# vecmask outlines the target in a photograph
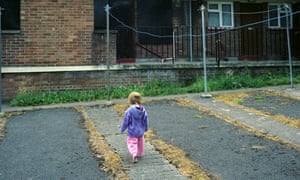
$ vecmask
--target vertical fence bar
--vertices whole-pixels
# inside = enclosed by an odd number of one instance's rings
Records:
[[[220,58],[219,53],[219,35],[217,32],[215,35],[215,60],[218,65],[219,68],[219,56]]]
[[[189,57],[190,56],[189,49],[190,45],[189,44],[189,34],[188,36],[189,32],[189,27],[186,27],[185,29],[186,33],[185,31],[186,39],[185,37],[186,44],[185,42],[186,46],[186,50],[185,48],[186,52],[186,57]]]
[[[264,35],[263,30],[263,28],[261,24],[260,27],[260,34],[261,44],[260,53],[264,60],[265,60],[264,53],[264,43],[262,39],[263,39],[263,33]]]
[[[270,53],[272,57],[273,55],[274,42],[273,44],[271,41],[272,39],[276,39],[271,37],[275,36],[274,35],[272,30],[271,29],[269,34],[271,35],[269,35],[270,47]]]
[[[243,29],[241,29],[239,33],[238,31],[239,46],[239,56],[242,56],[242,51],[243,53],[242,46],[243,48],[242,43],[242,37]]]
[[[225,56],[233,56],[237,57],[238,50],[237,49],[237,45],[238,41],[237,37],[236,30],[231,30],[230,33],[231,45],[228,50],[227,46],[224,44],[223,43],[225,51],[224,57]]]
[[[197,36],[196,39],[196,56],[199,57],[200,56],[199,53],[198,48],[199,50],[199,37]],[[199,29],[200,28],[196,27],[196,34],[198,35],[199,33]]]
[[[250,50],[251,44],[250,38],[251,39],[252,39],[252,35],[253,34],[249,33],[249,29],[247,32],[247,30],[245,31],[247,34],[247,53],[245,53],[249,56],[251,54],[253,54],[253,50]]]
[[[259,32],[257,31],[260,31],[256,28],[254,29],[255,31],[255,35],[254,33],[256,41],[256,42],[260,42],[259,41]],[[259,55],[259,51],[260,47],[259,49],[259,44],[257,43],[256,48],[255,52],[256,50],[256,58],[258,61],[260,56]],[[254,47],[254,43],[253,41],[252,47]]]
[[[173,36],[172,51],[172,58],[173,56],[172,60],[172,64],[174,64],[176,57],[176,34],[174,30],[173,32]]]

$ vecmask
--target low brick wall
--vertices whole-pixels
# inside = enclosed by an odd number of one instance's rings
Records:
[[[111,85],[115,87],[133,85],[142,85],[153,80],[162,80],[167,82],[178,83],[182,85],[186,85],[190,84],[198,77],[203,77],[203,66],[199,63],[192,64],[163,64],[141,65],[134,64],[130,65],[112,65],[108,75],[107,66],[94,66],[88,67],[84,66],[75,68],[76,67],[66,67],[54,68],[41,73],[43,69],[35,70],[30,70],[33,72],[27,72],[23,67],[21,72],[17,71],[15,72],[7,70],[3,72],[2,81],[3,88],[2,92],[3,96],[3,100],[9,100],[11,99],[20,93],[29,92],[54,91],[69,90],[86,90],[104,88],[107,86],[109,77]],[[247,67],[253,74],[258,76],[270,71],[276,72],[281,71],[288,71],[289,67],[287,63],[266,64],[263,66],[256,62],[252,64],[247,64]],[[244,70],[246,64],[240,63],[236,64],[231,64],[223,65],[219,68],[212,64],[207,66],[207,74],[208,78],[218,74],[229,72],[240,72]],[[299,73],[300,69],[300,62],[294,65],[294,73]]]

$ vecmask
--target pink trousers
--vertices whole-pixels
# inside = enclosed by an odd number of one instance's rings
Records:
[[[127,145],[129,152],[132,156],[136,156],[141,157],[143,153],[144,147],[144,138],[143,136],[138,138],[130,137],[128,135],[127,140]]]

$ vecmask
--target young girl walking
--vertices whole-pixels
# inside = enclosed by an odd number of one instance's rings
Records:
[[[130,107],[125,111],[125,115],[122,123],[120,128],[120,132],[123,133],[127,128],[127,145],[130,155],[131,153],[132,159],[132,163],[136,163],[137,161],[137,157],[141,157],[143,153],[144,147],[144,134],[148,129],[148,119],[146,110],[141,104],[141,99],[142,99],[141,95],[137,92],[131,92],[128,97],[128,100],[130,104]]]

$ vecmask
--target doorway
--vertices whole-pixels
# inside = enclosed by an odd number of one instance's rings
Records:
[[[110,0],[111,12],[111,14],[116,18],[110,17],[111,21],[111,25],[114,30],[116,30],[117,36],[116,41],[117,63],[131,63],[135,62],[135,52],[134,41],[135,43],[134,36],[134,32],[130,29],[127,27],[133,27],[134,25],[134,1],[132,0]]]
[[[259,60],[266,59],[266,57],[262,54],[264,54],[263,49],[263,32],[264,34],[263,28],[263,24],[259,23],[260,24],[256,24],[248,26],[247,26],[241,29],[241,48],[240,55],[239,59],[244,60]],[[240,12],[244,12],[240,15],[241,24],[240,25],[242,26],[259,22],[263,20],[263,16],[262,13],[251,13],[254,12],[262,11],[263,7],[263,4],[241,3],[240,6]]]

